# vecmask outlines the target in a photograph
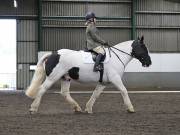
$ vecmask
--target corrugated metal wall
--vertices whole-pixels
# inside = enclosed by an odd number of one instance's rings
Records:
[[[3,17],[3,16],[5,17],[9,16],[13,18],[17,18],[17,16],[32,16],[37,15],[37,0],[16,0],[18,4],[18,8],[14,8],[14,5],[13,0],[0,0],[0,16]]]
[[[85,22],[84,17],[87,11],[92,11],[96,13],[97,17],[100,18],[97,25],[99,28],[100,32],[107,40],[112,42],[112,44],[118,43],[126,40],[130,39],[130,30],[131,22],[130,24],[131,10],[131,1],[103,1],[104,0],[98,1],[85,1],[81,0],[67,1],[60,1],[46,0],[42,2],[42,47],[41,47],[43,51],[47,51],[56,50],[63,48],[68,48],[77,50],[85,48]],[[128,18],[123,20],[121,17]]]
[[[38,35],[37,37],[38,32],[37,21],[35,20],[17,20],[17,88],[19,89],[23,89],[27,87],[31,80],[33,73],[34,72],[30,71],[30,65],[32,64],[36,64],[37,60],[38,44]]]
[[[34,72],[32,71],[30,71],[30,65],[32,64],[36,64],[37,60],[38,48],[38,23],[37,18],[33,18],[36,16],[37,16],[37,2],[36,4],[35,1],[31,3],[34,8],[27,8],[25,13],[22,10],[21,14],[25,14],[22,18],[17,19],[17,89],[24,89],[29,85],[32,78]],[[33,17],[31,18],[26,18],[26,15],[28,15],[28,17]],[[26,14],[29,13],[32,13],[30,14]],[[28,13],[28,9],[29,9],[29,11]]]
[[[179,34],[180,24],[180,2],[176,2],[168,0],[137,0],[137,9],[136,13],[137,29],[137,35],[143,35],[145,36],[145,40],[150,49],[151,52],[179,52],[180,46],[179,42],[180,38],[180,32]]]

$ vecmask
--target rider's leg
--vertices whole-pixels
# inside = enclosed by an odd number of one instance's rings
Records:
[[[103,56],[103,54],[99,53],[96,57],[96,59],[93,70],[95,72],[101,70],[101,67],[99,65],[101,60]]]
[[[99,46],[95,48],[92,50],[99,54],[97,55],[96,60],[95,62],[93,71],[95,72],[101,70],[101,67],[100,69],[99,64],[101,60],[105,53],[105,51],[103,47]]]
[[[89,113],[92,113],[92,108],[96,100],[100,95],[103,91],[106,86],[103,85],[99,83],[96,87],[91,97],[88,102],[87,102],[85,111]]]
[[[61,79],[61,93],[62,95],[65,99],[73,108],[75,112],[81,112],[82,111],[80,106],[79,105],[71,96],[69,91],[70,87],[70,81],[69,80],[65,80]]]

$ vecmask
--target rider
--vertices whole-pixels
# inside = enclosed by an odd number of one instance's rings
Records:
[[[95,13],[91,12],[88,12],[85,17],[86,21],[86,24],[85,25],[87,26],[86,31],[87,47],[88,50],[91,50],[97,53],[99,55],[97,55],[93,71],[95,72],[101,70],[100,66],[99,65],[101,58],[102,60],[103,55],[105,55],[105,51],[103,47],[104,46],[108,45],[109,44],[98,35],[98,31],[96,27],[96,18]]]

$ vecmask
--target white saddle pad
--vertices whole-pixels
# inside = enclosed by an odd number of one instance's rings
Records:
[[[92,54],[89,52],[87,52],[81,51],[82,59],[83,57],[83,62],[87,64],[91,64],[94,63],[94,62],[92,58]],[[106,49],[106,57],[103,63],[107,63],[109,60],[110,59],[109,52],[106,48],[105,51]]]

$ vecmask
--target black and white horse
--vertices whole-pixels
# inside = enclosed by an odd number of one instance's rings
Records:
[[[57,54],[50,53],[43,55],[37,64],[37,67],[30,86],[29,87],[26,92],[26,95],[35,99],[31,105],[30,112],[32,113],[36,113],[40,104],[43,95],[56,81],[61,80],[61,94],[66,100],[73,108],[75,112],[82,112],[81,108],[75,100],[71,96],[69,91],[71,80],[77,81],[81,83],[90,83],[88,84],[96,83],[97,85],[91,97],[86,105],[85,111],[92,114],[92,108],[94,103],[108,83],[114,84],[120,91],[124,101],[124,103],[128,112],[134,112],[134,109],[127,92],[127,90],[123,84],[122,80],[122,76],[125,70],[126,65],[134,58],[138,59],[142,64],[142,66],[147,67],[151,66],[151,59],[148,53],[148,49],[146,47],[144,43],[144,39],[142,36],[141,39],[133,40],[120,43],[112,47],[106,49],[106,58],[104,62],[104,74],[102,79],[104,83],[99,83],[99,79],[100,75],[99,72],[93,72],[94,63],[92,62],[87,63],[85,57],[91,56],[91,52],[77,51],[67,49],[63,49],[59,50]]]

